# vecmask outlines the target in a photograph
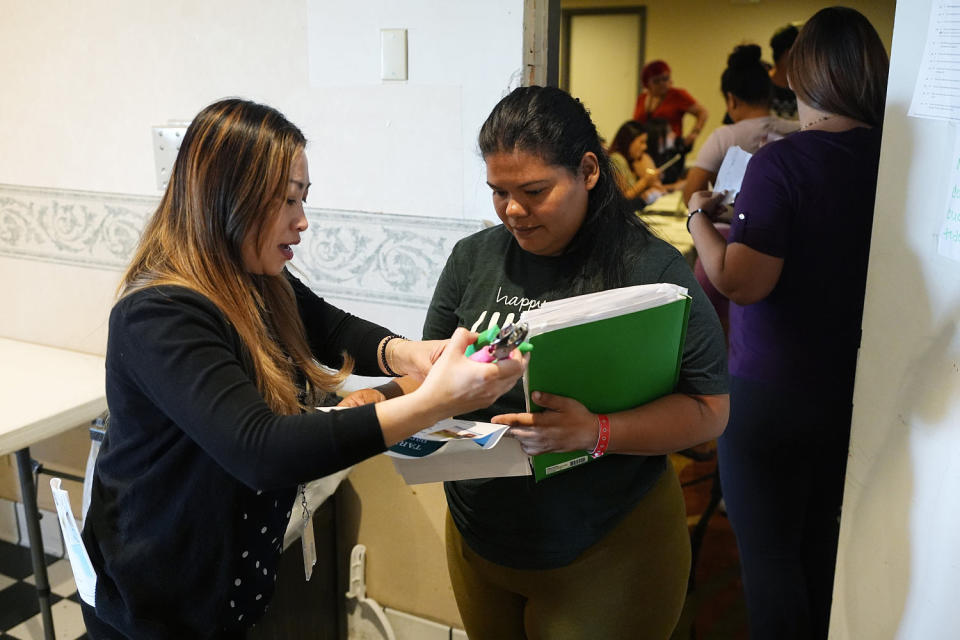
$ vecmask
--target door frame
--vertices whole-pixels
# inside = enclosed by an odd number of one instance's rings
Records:
[[[618,14],[634,16],[638,17],[638,68],[636,94],[638,95],[643,92],[642,71],[645,61],[645,54],[646,42],[645,38],[646,24],[646,6],[618,6],[612,7],[578,8],[561,9],[560,16],[560,38],[562,42],[562,72],[559,86],[565,90],[569,90],[571,21],[573,17],[588,15],[611,15]]]

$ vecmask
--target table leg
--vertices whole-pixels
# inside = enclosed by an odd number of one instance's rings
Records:
[[[44,635],[45,640],[55,640],[54,628],[50,603],[50,591],[44,555],[44,550],[39,521],[40,516],[36,499],[36,489],[33,479],[32,464],[29,447],[16,451],[21,491],[34,574],[35,583],[41,612]]]

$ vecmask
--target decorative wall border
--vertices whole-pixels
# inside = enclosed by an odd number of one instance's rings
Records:
[[[294,265],[307,274],[310,286],[327,295],[356,300],[369,300],[387,304],[421,308],[427,307],[441,271],[456,241],[484,227],[483,221],[388,214],[378,214],[329,210],[310,209],[307,213],[311,228],[302,236],[302,243],[296,250]]]
[[[126,265],[135,247],[144,223],[157,205],[159,198],[130,195],[0,185],[0,255],[80,266],[120,270]]]
[[[418,308],[426,307],[443,266],[455,241],[485,227],[483,221],[309,208],[306,213],[311,227],[296,250],[294,265],[306,275],[309,285],[325,296]],[[159,197],[16,186],[0,184],[0,256],[119,271],[128,263],[146,221],[159,203]]]

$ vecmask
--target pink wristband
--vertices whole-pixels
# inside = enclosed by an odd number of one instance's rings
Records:
[[[605,452],[609,443],[610,435],[610,429],[609,420],[607,416],[603,414],[598,414],[597,417],[599,425],[599,431],[597,444],[590,454],[594,459],[604,455]]]

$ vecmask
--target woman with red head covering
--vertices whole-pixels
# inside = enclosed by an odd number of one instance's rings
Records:
[[[693,144],[705,125],[708,115],[708,111],[685,90],[672,87],[670,68],[664,60],[655,60],[645,65],[642,70],[641,79],[645,89],[638,97],[633,116],[634,121],[645,122],[649,119],[658,118],[666,120],[677,139],[682,139],[686,149],[692,148]],[[693,114],[698,121],[687,136],[683,136],[682,120],[685,113]]]

